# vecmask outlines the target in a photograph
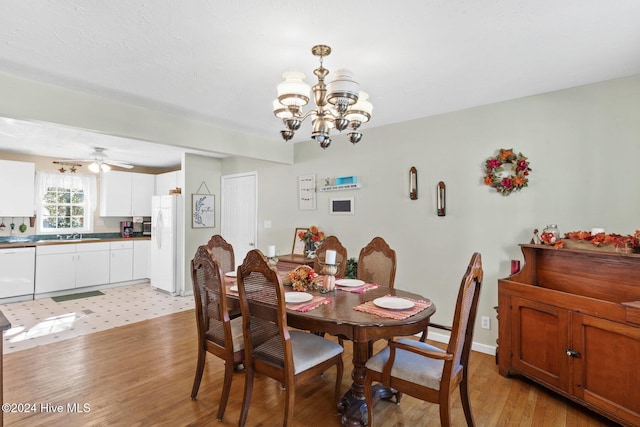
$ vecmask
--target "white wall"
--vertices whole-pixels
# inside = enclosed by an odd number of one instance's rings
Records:
[[[518,244],[529,242],[534,228],[542,229],[547,223],[557,223],[562,232],[603,227],[609,232],[629,234],[640,228],[640,193],[637,189],[640,171],[640,76],[625,78],[377,128],[364,128],[364,139],[354,147],[343,136],[335,137],[331,147],[324,151],[312,142],[296,144],[295,163],[291,166],[237,158],[223,159],[223,174],[254,170],[259,172],[259,240],[263,247],[274,243],[281,254],[291,252],[294,228],[317,224],[325,233],[337,235],[348,249],[349,257],[357,257],[359,250],[376,235],[382,236],[398,253],[396,287],[420,293],[432,299],[438,308],[434,320],[440,323],[451,323],[458,286],[472,253],[477,250],[483,256],[484,280],[478,315],[492,317],[491,330],[475,329],[474,341],[493,347],[498,334],[494,308],[497,304],[497,280],[510,274],[510,259],[523,259]],[[483,184],[483,163],[500,148],[512,148],[529,157],[532,170],[529,187],[505,197]],[[299,212],[297,202],[297,176],[314,172],[320,186],[324,177],[357,175],[364,188],[345,192],[317,192],[318,210]],[[354,196],[356,215],[352,216],[328,216],[328,198],[337,196]],[[447,217],[436,216],[435,187],[441,179],[447,185]],[[412,165],[418,169],[419,199],[412,202],[408,196],[409,169]],[[261,227],[266,219],[272,222],[270,230]]]

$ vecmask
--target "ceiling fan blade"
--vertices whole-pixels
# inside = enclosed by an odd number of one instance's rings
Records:
[[[126,162],[111,160],[104,160],[103,163],[122,168],[130,169],[134,167],[132,164]]]

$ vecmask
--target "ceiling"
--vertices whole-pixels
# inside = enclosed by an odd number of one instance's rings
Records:
[[[306,74],[308,83],[314,84],[313,70],[319,63],[310,51],[314,44],[329,44],[333,51],[323,62],[330,71],[349,67],[374,105],[372,121],[362,128],[366,140],[366,129],[428,116],[640,73],[640,3],[636,0],[530,0],[408,0],[393,2],[386,0],[271,0],[191,0],[180,2],[153,0],[51,0],[35,2],[3,2],[0,8],[0,71],[96,94],[254,134],[278,139],[282,125],[272,114],[272,103],[283,72],[294,68]],[[183,152],[168,146],[140,147],[135,153],[125,139],[96,134],[89,137],[84,131],[38,123],[0,120],[0,151],[32,150],[42,155],[85,158],[96,146],[105,147],[111,159],[135,161],[143,157],[149,166],[165,167]],[[304,122],[296,140],[309,139],[310,125]]]

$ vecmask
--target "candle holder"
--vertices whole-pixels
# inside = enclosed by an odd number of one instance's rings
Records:
[[[327,292],[335,291],[335,275],[338,270],[337,264],[324,264],[322,268],[322,272],[324,276],[322,283],[324,291]]]
[[[268,264],[270,268],[275,270],[277,269],[276,267],[279,260],[277,260],[279,259],[275,256],[271,257],[267,257],[266,259]]]

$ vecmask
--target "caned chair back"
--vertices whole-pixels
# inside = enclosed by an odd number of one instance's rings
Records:
[[[396,254],[394,250],[390,248],[384,239],[380,237],[376,237],[360,251],[357,268],[357,278],[368,283],[373,283],[391,288],[394,288],[394,283],[396,271]]]
[[[346,272],[347,256],[347,251],[336,236],[328,236],[316,250],[316,257],[314,261],[314,269],[316,273],[321,274],[325,263],[326,253],[327,250],[336,250],[336,261],[338,270],[334,277],[339,278],[343,278]]]
[[[223,347],[225,346],[225,323],[229,322],[226,299],[223,282],[223,274],[219,265],[206,246],[199,246],[192,262],[192,276],[198,331],[201,338],[210,340]]]
[[[284,298],[284,290],[279,274],[274,270],[270,268],[264,255],[259,250],[252,250],[247,255],[243,263],[238,269],[237,277],[245,340],[245,361],[249,364],[263,363],[272,364],[279,368],[292,367],[292,354],[289,334],[286,325],[286,308]],[[277,310],[273,310],[273,305],[277,306]]]
[[[210,238],[207,246],[219,263],[224,273],[235,271],[235,264],[234,251],[232,245],[227,242],[221,235],[215,235]]]

